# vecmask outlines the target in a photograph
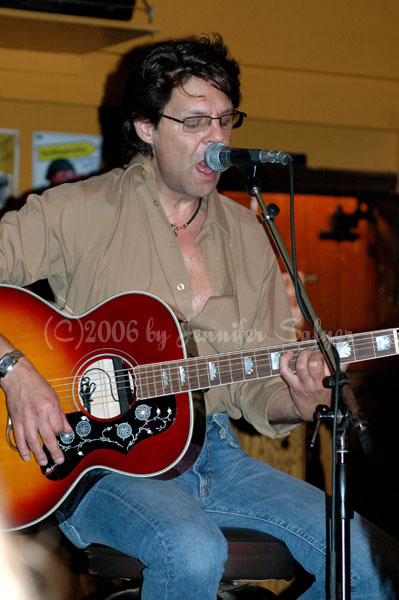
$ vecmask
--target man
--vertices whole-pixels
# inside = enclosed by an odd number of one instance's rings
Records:
[[[204,164],[205,148],[218,141],[229,145],[232,128],[240,126],[245,115],[239,112],[239,68],[218,36],[212,38],[189,38],[155,45],[127,80],[125,100],[126,167],[86,181],[57,187],[41,197],[32,196],[22,212],[5,215],[0,230],[0,281],[21,285],[47,276],[59,306],[72,313],[81,314],[115,293],[137,289],[160,297],[194,330],[200,355],[288,342],[285,321],[289,316],[289,308],[276,261],[265,234],[252,213],[214,191],[219,177]],[[317,404],[329,402],[329,392],[321,385],[325,372],[322,356],[305,351],[298,358],[295,373],[289,368],[290,352],[280,358],[281,377],[211,388],[205,395],[208,416],[206,441],[195,466],[174,481],[135,478],[113,473],[90,473],[58,512],[63,532],[80,548],[97,541],[139,558],[145,565],[142,599],[214,600],[226,557],[226,543],[218,527],[233,526],[261,529],[283,539],[299,562],[316,577],[316,582],[303,598],[320,600],[325,594],[326,543],[323,493],[244,455],[229,425],[229,418],[243,415],[262,433],[273,436],[286,435],[296,423],[311,420]],[[21,357],[2,379],[17,446],[23,460],[29,460],[31,450],[40,465],[47,462],[38,433],[57,463],[64,461],[55,434],[72,432],[55,394],[29,362],[28,357]],[[395,543],[357,516],[353,523],[353,599],[395,598],[391,582],[378,574],[377,561],[395,559]],[[0,340],[0,356],[14,348],[9,340]],[[373,536],[372,554],[368,539]]]

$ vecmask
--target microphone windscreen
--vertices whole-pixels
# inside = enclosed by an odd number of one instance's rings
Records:
[[[222,150],[226,150],[229,148],[225,144],[219,143],[214,143],[208,147],[205,151],[205,155],[204,156],[205,162],[210,169],[215,172],[220,172],[224,171],[228,169],[230,165],[224,166],[220,159],[220,153]]]

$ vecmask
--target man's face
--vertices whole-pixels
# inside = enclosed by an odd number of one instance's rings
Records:
[[[219,120],[213,120],[209,128],[197,133],[191,133],[183,131],[183,125],[162,117],[157,127],[150,126],[150,134],[154,155],[152,164],[154,168],[156,181],[161,198],[173,199],[177,201],[182,200],[196,199],[207,195],[216,187],[220,174],[211,171],[204,162],[204,152],[209,145],[217,142],[229,144],[232,131],[222,129]],[[231,101],[225,94],[200,78],[192,77],[181,87],[174,88],[170,99],[164,108],[163,113],[174,118],[181,119],[191,116],[207,115],[215,117],[232,112],[233,108]]]

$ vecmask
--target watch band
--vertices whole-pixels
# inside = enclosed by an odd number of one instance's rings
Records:
[[[0,378],[5,377],[15,366],[19,359],[25,355],[20,351],[15,349],[3,355],[0,359]]]

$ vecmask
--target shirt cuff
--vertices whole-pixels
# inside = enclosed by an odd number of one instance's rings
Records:
[[[299,424],[271,424],[268,419],[267,410],[268,403],[279,390],[286,387],[284,383],[280,381],[268,386],[267,394],[260,384],[258,393],[254,394],[252,389],[251,397],[248,401],[243,403],[242,412],[245,419],[251,423],[258,432],[269,437],[274,439],[284,437],[290,434]]]

